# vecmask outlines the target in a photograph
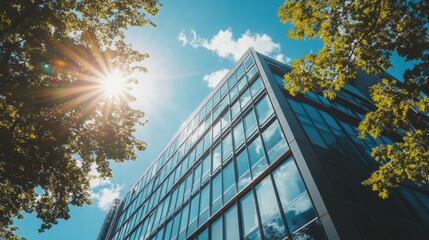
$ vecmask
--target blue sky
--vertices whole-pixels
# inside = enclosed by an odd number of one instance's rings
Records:
[[[136,49],[150,54],[150,58],[143,63],[150,71],[146,74],[137,74],[140,82],[134,91],[138,100],[133,105],[145,112],[148,123],[137,131],[137,136],[148,144],[147,150],[138,154],[138,161],[118,164],[112,163],[113,179],[93,181],[92,189],[94,205],[71,209],[71,218],[66,221],[61,221],[51,229],[40,235],[37,230],[41,223],[34,215],[28,215],[17,224],[20,229],[17,233],[29,239],[81,239],[96,239],[110,202],[115,197],[122,196],[163,148],[180,126],[210,91],[212,86],[220,79],[248,47],[253,46],[257,51],[286,62],[318,49],[322,44],[316,40],[306,40],[298,41],[286,38],[289,25],[281,24],[276,13],[278,7],[284,2],[280,0],[270,1],[263,0],[231,1],[224,0],[212,1],[180,0],[182,1],[163,1],[158,16],[150,18],[156,23],[157,27],[130,28],[127,32],[127,40]],[[393,57],[394,67],[388,71],[395,77],[401,77],[405,66],[399,58]]]

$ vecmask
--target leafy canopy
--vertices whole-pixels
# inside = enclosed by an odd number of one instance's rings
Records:
[[[133,136],[137,125],[143,125],[143,113],[129,106],[129,102],[135,100],[127,88],[118,98],[111,98],[104,93],[101,81],[117,70],[126,78],[126,84],[137,83],[136,79],[129,77],[134,71],[146,71],[139,63],[149,56],[136,51],[129,45],[124,42],[124,31],[129,26],[155,25],[147,18],[146,13],[153,15],[157,14],[160,3],[156,0],[59,0],[55,1],[39,0],[9,0],[0,2],[0,198],[0,239],[16,239],[14,223],[14,217],[23,218],[22,212],[35,213],[43,222],[39,232],[48,229],[60,219],[69,219],[69,205],[80,206],[91,203],[89,192],[90,168],[94,165],[102,177],[111,177],[111,171],[108,160],[112,159],[118,162],[136,159],[135,149],[144,150],[147,144]]]
[[[364,138],[367,133],[375,138],[382,134],[400,133],[402,139],[390,145],[380,145],[373,149],[372,154],[377,161],[382,161],[384,165],[374,172],[364,184],[371,185],[373,190],[378,191],[380,197],[386,198],[390,189],[407,179],[419,184],[426,184],[429,180],[429,169],[428,165],[429,151],[428,109],[429,105],[429,38],[428,33],[429,11],[429,2],[425,0],[408,1],[400,0],[361,0],[349,1],[327,0],[289,0],[277,10],[282,23],[290,22],[293,26],[288,32],[288,36],[295,39],[320,38],[324,45],[318,52],[308,54],[292,62],[292,71],[284,76],[285,88],[291,94],[310,91],[318,92],[331,99],[335,98],[336,92],[351,80],[356,78],[358,68],[376,75],[391,67],[390,58],[394,52],[407,61],[415,61],[415,66],[405,71],[402,84],[386,78],[370,87],[371,96],[376,105],[376,109],[366,114],[366,118],[359,124],[360,137]]]

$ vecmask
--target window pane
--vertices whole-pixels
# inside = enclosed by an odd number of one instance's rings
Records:
[[[266,94],[263,98],[256,103],[255,108],[256,114],[258,118],[259,124],[262,125],[266,122],[271,115],[273,115],[274,111],[267,95]]]
[[[300,175],[294,161],[292,157],[283,163],[274,171],[273,175],[275,183],[276,184],[280,200],[283,206],[284,207],[288,205],[292,200],[296,199],[299,195],[305,191],[305,187],[303,183]]]
[[[171,239],[173,240],[177,238],[178,231],[179,227],[180,219],[180,212],[175,216],[173,225],[171,233]]]
[[[244,69],[242,64],[238,69],[237,67],[236,74],[238,80],[241,76],[245,75],[244,74]]]
[[[250,163],[251,166],[252,176],[255,177],[261,173],[267,166],[267,162],[266,161],[265,156],[260,137],[257,137],[249,146],[247,150],[248,150]]]
[[[240,100],[241,108],[244,109],[249,105],[251,101],[251,97],[249,91],[250,90],[246,90],[240,98]]]
[[[218,219],[211,224],[211,239],[214,240],[222,239],[222,217],[219,217]]]
[[[222,141],[222,162],[224,162],[231,156],[232,152],[233,145],[232,144],[232,138],[231,133],[228,133]]]
[[[193,176],[194,181],[192,189],[192,192],[194,192],[199,189],[200,184],[201,170],[201,164],[197,164],[199,165],[194,169],[194,178]]]
[[[238,91],[237,87],[234,86],[230,91],[229,96],[230,94],[230,102],[233,102],[236,98],[237,97],[239,92]]]
[[[192,173],[188,175],[186,179],[186,183],[184,195],[184,200],[182,201],[186,201],[189,197],[191,192],[193,180],[192,182]]]
[[[171,220],[166,224],[165,233],[165,239],[170,239],[171,237],[171,227],[173,223],[173,220]]]
[[[231,111],[232,119],[235,119],[240,113],[241,112],[240,107],[240,102],[238,101],[232,106]]]
[[[298,239],[296,240],[305,239],[315,239],[319,240],[326,239],[326,238],[323,232],[320,221],[319,220],[315,220],[317,221],[314,221],[310,224],[301,229],[292,236],[293,240]]]
[[[212,115],[213,121],[219,116],[220,112],[221,112],[220,107],[216,107],[213,111]]]
[[[249,192],[248,194],[243,197],[240,201],[241,216],[242,222],[242,226],[241,226],[244,237],[244,239],[260,239],[259,233],[258,230],[258,222],[256,214],[255,205],[255,203],[253,197],[252,192]]]
[[[247,79],[248,77],[249,81],[257,74],[258,70],[256,66],[255,64],[255,66],[251,68],[247,74]]]
[[[218,174],[217,176],[212,179],[212,206],[211,211],[212,215],[214,213],[221,207],[222,203],[222,191],[221,178],[221,174]]]
[[[212,164],[212,172],[216,171],[219,167],[221,164],[221,153],[220,144],[218,144],[213,150],[212,157],[213,155]]]
[[[255,132],[257,128],[257,124],[253,109],[252,109],[245,115],[244,119],[243,119],[246,136],[246,138],[248,138]]]
[[[248,55],[250,56],[245,60],[244,64],[246,68],[246,70],[250,70],[249,69],[254,63],[254,61],[252,55]]]
[[[241,77],[243,78],[239,79],[237,86],[238,90],[241,92],[245,87],[247,83],[247,81],[246,77]]]
[[[198,235],[198,240],[208,240],[208,229],[206,229]]]
[[[225,239],[228,240],[234,240],[239,239],[239,231],[237,209],[236,205],[235,205],[225,212],[224,217],[224,221]]]
[[[228,91],[228,86],[226,81],[222,86],[220,90],[220,94],[222,98]]]
[[[210,175],[210,155],[209,153],[202,161],[202,172],[201,183],[203,183],[207,180]]]
[[[203,188],[201,192],[200,205],[200,209],[199,218],[198,220],[199,226],[205,222],[208,219],[209,215],[209,193],[210,185],[208,184]]]
[[[181,218],[180,229],[178,237],[179,240],[181,239],[185,239],[186,235],[186,230],[188,223],[189,203],[182,209],[182,214]]]
[[[230,122],[230,116],[229,111],[226,111],[224,115],[222,115],[220,122],[221,120],[221,124],[222,132],[226,130],[225,129],[229,126]]]
[[[191,207],[189,217],[188,236],[193,233],[196,230],[197,226],[197,222],[198,212],[199,200],[200,196],[198,193],[191,201]]]
[[[238,191],[239,191],[245,187],[251,180],[249,163],[248,161],[247,152],[248,151],[244,150],[236,157],[237,170],[238,182]]]
[[[219,102],[220,98],[220,94],[219,89],[213,96],[213,107],[217,105]]]
[[[268,176],[260,183],[255,187],[256,191],[261,221],[262,221],[263,234],[266,239],[283,239],[286,235],[286,231],[282,222],[279,206],[278,206],[272,183],[271,182],[270,176]]]
[[[235,74],[232,74],[228,80],[227,81],[228,84],[230,89],[233,87],[236,81],[236,77]]]
[[[263,86],[262,79],[259,77],[250,87],[250,91],[252,96],[255,97],[261,90],[262,92]]]
[[[204,137],[204,150],[202,151],[206,151],[209,147],[211,144],[211,135],[210,133],[212,132],[208,131],[206,135]]]
[[[224,203],[225,203],[231,199],[235,194],[235,181],[234,170],[234,166],[233,162],[231,162],[223,169],[222,173],[223,179],[223,188],[224,194],[223,192],[224,199]]]
[[[243,125],[241,121],[239,122],[234,127],[233,131],[234,139],[234,149],[236,150],[243,144],[245,139],[244,134]]]
[[[267,153],[269,162],[271,163],[276,160],[289,149],[282,132],[279,124],[278,121],[274,121],[262,134],[262,136]]]
[[[317,217],[314,210],[310,199],[307,193],[306,193],[303,195],[297,200],[288,207],[285,210],[285,215],[286,219],[290,232],[293,232],[306,224]]]
[[[213,126],[213,132],[212,137],[213,135],[213,140],[217,139],[216,138],[220,136],[221,129],[220,122],[221,121],[217,121]]]

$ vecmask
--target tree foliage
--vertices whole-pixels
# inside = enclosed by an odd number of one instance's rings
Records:
[[[40,0],[9,0],[0,2],[0,183],[0,239],[16,239],[14,222],[14,218],[23,218],[23,212],[31,213],[36,212],[43,223],[39,231],[47,230],[60,219],[69,219],[69,205],[80,206],[91,203],[89,193],[90,167],[95,166],[102,177],[111,177],[111,171],[108,160],[112,159],[118,162],[136,159],[135,149],[144,150],[147,144],[133,136],[136,126],[144,124],[142,112],[132,108],[129,104],[134,98],[127,90],[119,98],[110,98],[104,94],[100,82],[113,71],[119,71],[125,76],[130,76],[134,71],[145,71],[140,62],[149,56],[132,49],[131,45],[124,43],[124,31],[129,26],[155,25],[147,18],[147,13],[155,16],[160,5],[157,0],[58,0],[54,1]],[[128,77],[127,84],[136,83],[136,79]]]
[[[429,2],[424,0],[409,1],[401,0],[363,0],[347,1],[327,0],[323,1],[313,0],[291,0],[286,2],[279,8],[278,15],[283,23],[290,22],[293,26],[288,33],[289,37],[296,39],[311,38],[320,38],[324,45],[318,52],[308,54],[292,62],[293,71],[285,75],[285,89],[294,96],[297,92],[315,91],[331,99],[335,98],[336,92],[351,80],[356,78],[358,69],[378,75],[392,66],[390,60],[392,54],[397,54],[406,61],[414,61],[414,67],[406,70],[401,83],[390,79],[384,79],[370,87],[371,96],[376,105],[376,109],[366,114],[365,118],[359,125],[360,137],[364,138],[367,133],[375,138],[382,134],[398,133],[403,138],[390,145],[380,145],[373,149],[372,155],[384,164],[363,183],[372,186],[373,190],[378,191],[380,197],[386,198],[390,189],[407,179],[419,184],[426,184],[429,180],[429,133],[427,120],[429,104],[429,37],[428,33],[429,13]]]

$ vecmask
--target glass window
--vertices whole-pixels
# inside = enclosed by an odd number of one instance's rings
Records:
[[[213,96],[213,106],[216,106],[219,102],[220,98],[220,94],[219,89]]]
[[[262,142],[259,136],[249,145],[248,150],[250,164],[251,166],[252,176],[255,177],[261,173],[267,166],[267,164],[264,152],[262,145]]]
[[[222,102],[220,106],[220,112],[221,112],[228,106],[229,102],[228,97],[225,97]]]
[[[209,114],[206,119],[205,122],[205,128],[210,128],[212,121],[211,114]]]
[[[171,235],[170,239],[175,240],[177,237],[178,232],[179,228],[180,218],[180,212],[175,216],[173,225],[171,233]]]
[[[249,80],[249,81],[257,74],[258,70],[256,66],[256,65],[252,67],[247,74],[247,76]]]
[[[228,84],[230,89],[233,87],[236,81],[236,77],[235,74],[232,74],[228,80],[227,81]]]
[[[292,239],[321,239],[319,240],[326,239],[326,238],[323,231],[321,227],[321,224],[319,220],[316,220],[309,224],[304,227],[295,233],[293,234]],[[377,234],[379,234],[381,233],[379,230]]]
[[[240,106],[240,102],[238,101],[232,106],[231,111],[232,119],[234,119],[239,115],[241,111]]]
[[[176,205],[176,209],[177,209],[181,206],[183,197],[184,189],[185,185],[185,181],[182,181],[182,182],[179,187],[178,190],[177,200]]]
[[[231,104],[234,100],[235,100],[238,95],[239,92],[238,91],[237,87],[234,86],[230,91],[229,96]]]
[[[221,124],[222,132],[226,130],[230,123],[230,118],[229,111],[226,111],[222,116],[220,122],[221,120]]]
[[[276,160],[289,149],[282,132],[279,124],[278,121],[274,121],[262,134],[262,136],[267,153],[269,162],[271,163]]]
[[[241,66],[237,68],[236,73],[237,79],[238,79],[244,75],[244,69],[242,64]]]
[[[250,67],[254,64],[254,61],[252,56],[251,53],[245,61],[244,64],[247,71],[248,71]]]
[[[208,183],[201,191],[200,203],[199,212],[199,216],[198,225],[200,226],[202,224],[208,219],[209,215],[209,194],[210,186]]]
[[[194,181],[192,189],[192,192],[194,192],[199,189],[200,184],[201,172],[201,164],[198,164],[196,168],[194,170],[194,178],[193,176]]]
[[[210,133],[212,132],[208,131],[206,135],[204,137],[204,143],[203,152],[207,150],[211,144],[211,137]]]
[[[233,148],[232,142],[232,138],[231,133],[228,133],[222,140],[222,162],[224,162],[231,156]]]
[[[220,121],[218,121],[214,124],[213,128],[213,132],[212,137],[213,135],[213,140],[217,138],[220,135],[221,129]]]
[[[213,119],[213,121],[219,116],[220,112],[221,112],[220,107],[216,107],[213,111],[212,115]]]
[[[236,150],[243,144],[245,139],[244,134],[243,125],[241,121],[235,125],[233,129],[234,141],[234,149]]]
[[[220,144],[219,144],[215,147],[214,147],[212,155],[213,159],[212,160],[212,170],[213,172],[217,170],[221,164],[221,153]]]
[[[260,237],[258,229],[258,222],[256,214],[255,203],[253,197],[252,191],[251,191],[240,200],[241,218],[242,219],[241,226],[244,238],[245,239],[260,239]]]
[[[280,210],[276,200],[276,198],[270,176],[268,176],[261,182],[255,187],[258,203],[263,232],[265,239],[283,239],[286,235],[286,231],[283,224],[280,213]]]
[[[235,194],[235,183],[234,168],[234,164],[235,163],[231,162],[223,169],[222,173],[223,193],[223,202],[225,203],[229,201]]]
[[[239,238],[239,232],[238,219],[237,208],[235,204],[232,207],[226,211],[224,215],[224,225],[225,239],[228,240],[238,240]]]
[[[184,195],[184,200],[182,201],[186,201],[189,197],[191,192],[192,186],[192,173],[188,175],[186,179],[186,183]]]
[[[305,191],[305,187],[302,181],[302,179],[294,161],[295,160],[291,157],[279,166],[273,173],[274,180],[277,187],[278,192],[280,200],[284,208],[286,206],[300,195]]]
[[[261,77],[260,77],[250,86],[250,90],[252,97],[253,97],[257,96],[259,92],[261,92],[263,89],[263,85]]]
[[[199,200],[200,196],[198,193],[191,201],[191,207],[189,217],[188,236],[193,233],[196,230],[197,226],[197,222],[198,212]]]
[[[170,239],[171,237],[171,228],[173,223],[173,219],[172,219],[166,224],[165,233],[164,239]]]
[[[220,90],[221,99],[228,91],[228,85],[226,81],[222,86]]]
[[[247,83],[247,81],[246,77],[242,77],[242,78],[238,80],[238,82],[237,87],[240,92],[244,89]]]
[[[223,239],[222,234],[222,217],[220,216],[219,218],[214,221],[211,225],[211,239],[215,240],[222,239]]]
[[[251,181],[250,170],[247,154],[247,152],[248,151],[244,150],[236,157],[237,172],[238,180],[238,191],[239,191],[245,187]]]
[[[182,214],[181,218],[180,229],[178,237],[179,240],[184,239],[185,239],[186,235],[186,231],[188,224],[189,205],[190,204],[187,204],[182,210]]]
[[[251,109],[245,116],[243,119],[244,126],[246,138],[248,138],[255,132],[257,128],[257,124],[255,116],[253,109]]]
[[[209,178],[210,174],[210,155],[209,153],[202,161],[202,172],[201,183],[203,183]]]
[[[299,199],[295,201],[289,206],[285,209],[285,215],[289,230],[292,233],[309,222],[316,218],[316,215],[314,210],[310,199],[307,193],[304,193]]]
[[[222,203],[222,191],[221,178],[221,174],[218,174],[217,176],[212,179],[212,205],[211,212],[212,214],[216,212],[221,207]]]
[[[174,192],[172,193],[171,202],[168,214],[169,217],[172,214],[175,208],[175,205],[177,198],[178,189],[176,188]]]
[[[205,109],[206,107],[206,113],[209,114],[211,112],[212,108],[212,99],[209,99],[206,104]]]
[[[198,240],[208,240],[208,229],[206,229],[198,235]]]
[[[240,98],[240,100],[241,108],[244,109],[250,104],[251,100],[251,98],[249,90],[246,90]]]
[[[269,117],[273,115],[274,111],[267,95],[266,94],[263,98],[256,103],[255,108],[256,114],[258,118],[259,124],[260,126],[264,124],[269,118]]]

